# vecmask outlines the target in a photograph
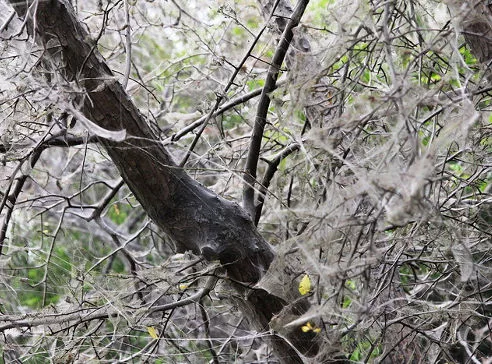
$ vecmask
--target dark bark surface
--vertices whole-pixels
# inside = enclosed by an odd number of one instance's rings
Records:
[[[230,277],[241,282],[252,283],[257,282],[267,269],[273,258],[272,249],[256,230],[247,214],[236,204],[220,197],[191,178],[183,169],[176,166],[170,155],[157,139],[140,113],[97,51],[96,46],[87,42],[89,35],[76,18],[71,6],[66,1],[42,1],[37,6],[37,13],[30,17],[37,20],[27,22],[29,32],[45,50],[55,71],[61,73],[67,82],[75,82],[81,91],[69,102],[80,108],[85,117],[104,129],[111,131],[126,130],[126,138],[122,142],[100,138],[100,142],[105,148],[131,190],[149,215],[175,242],[178,251],[190,250],[210,260],[219,260],[226,265]],[[27,10],[26,2],[12,2],[19,15],[23,16]]]
[[[273,250],[257,231],[248,214],[237,204],[222,198],[195,181],[181,168],[176,166],[168,152],[157,139],[140,113],[90,40],[88,33],[78,20],[68,0],[41,1],[30,9],[31,1],[9,1],[20,17],[25,19],[29,34],[44,50],[44,62],[51,64],[52,71],[57,73],[78,91],[67,103],[80,111],[86,119],[109,131],[126,131],[125,141],[114,141],[100,136],[99,140],[118,169],[122,177],[150,217],[174,240],[179,251],[191,250],[209,260],[220,260],[224,265],[231,279],[243,283],[235,284],[242,309],[251,324],[259,331],[268,331],[270,321],[287,303],[282,299],[262,290],[251,290],[246,287],[257,282],[268,269],[274,257]],[[270,342],[275,353],[282,363],[302,363],[296,349],[311,356],[316,354],[319,338],[311,338],[295,348],[283,338],[272,336]]]
[[[463,34],[466,42],[477,60],[487,66],[492,58],[492,5],[487,5],[489,1],[467,1],[469,8],[464,12],[463,27]]]

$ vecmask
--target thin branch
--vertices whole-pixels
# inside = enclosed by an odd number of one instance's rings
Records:
[[[148,314],[155,312],[168,310],[194,303],[198,303],[202,298],[208,295],[215,286],[219,279],[219,278],[215,273],[206,281],[204,288],[192,295],[186,298],[179,301],[161,305],[152,307],[148,310]]]
[[[218,364],[221,362],[219,362],[217,354],[213,346],[213,344],[210,335],[210,322],[208,314],[206,310],[205,309],[203,300],[204,296],[200,299],[199,306],[200,311],[202,318],[202,320],[204,324],[205,330],[206,344],[207,342],[208,349],[212,357],[213,364]]]
[[[270,183],[274,176],[281,161],[300,148],[300,144],[294,143],[287,147],[283,150],[272,160],[268,162],[268,167],[266,171],[259,189],[258,199],[258,203],[256,207],[254,221],[257,226],[261,216],[262,210],[268,189]]]
[[[3,198],[0,204],[0,212],[4,207],[8,208],[0,230],[0,255],[2,254],[4,239],[5,241],[7,229],[12,215],[12,213],[18,198],[26,181],[30,174],[24,174],[18,178],[12,193],[10,191],[15,176],[19,171],[24,163],[29,159],[30,168],[33,168],[39,159],[42,153],[47,147],[47,143],[59,137],[64,131],[51,135],[51,130],[50,128],[43,137],[32,150],[29,156],[25,157],[19,164],[12,176],[9,185],[5,191]]]
[[[0,332],[13,328],[29,328],[46,325],[67,324],[71,321],[75,325],[94,320],[105,319],[122,315],[130,317],[134,316],[135,312],[130,310],[124,311],[108,303],[107,305],[95,308],[87,308],[65,313],[63,312],[39,312],[35,317],[32,313],[20,315],[1,315],[0,318]],[[182,300],[150,308],[146,311],[146,315],[156,312],[165,311],[175,308],[180,307],[199,302],[201,298],[209,294],[219,279],[215,274],[206,281],[204,288],[192,295]]]
[[[131,36],[130,17],[130,13],[128,0],[125,0],[124,3],[125,7],[126,23],[125,25],[126,29],[126,41],[125,45],[126,61],[124,77],[122,81],[122,86],[126,91],[130,75],[131,67]]]
[[[255,191],[254,187],[256,180],[256,173],[260,152],[264,129],[266,124],[268,110],[270,103],[270,98],[269,94],[275,89],[276,82],[278,78],[281,66],[284,60],[294,35],[292,30],[297,27],[309,1],[310,0],[299,0],[297,5],[292,14],[291,18],[287,24],[272,60],[258,106],[246,164],[243,191],[243,206],[249,214],[253,217],[255,216]]]
[[[137,274],[136,273],[136,268],[137,262],[126,248],[127,245],[138,238],[142,232],[146,229],[149,223],[145,224],[143,227],[130,237],[123,243],[121,243],[117,234],[113,231],[99,218],[97,220],[99,225],[109,234],[117,247],[109,253],[101,258],[88,269],[87,273],[93,270],[106,260],[117,253],[118,251],[122,251],[123,254],[127,259],[131,265],[130,270],[133,275]]]
[[[4,31],[7,28],[14,17],[16,13],[12,10],[10,14],[6,20],[0,27],[0,33]]]
[[[90,218],[86,220],[88,221],[99,218],[101,213],[109,204],[119,190],[124,184],[124,180],[120,177],[115,186],[108,191],[108,192],[104,197],[97,207],[94,210],[90,217]]]
[[[213,113],[212,118],[216,117],[231,109],[236,106],[246,102],[255,97],[260,95],[263,89],[257,89],[243,95],[233,99],[228,102],[223,104],[219,109]],[[206,122],[208,118],[208,114],[201,117],[195,121],[191,124],[182,129],[176,133],[171,137],[171,141],[177,141],[183,137],[187,134]],[[276,84],[276,88],[286,83],[282,81]]]
[[[43,150],[52,147],[69,147],[83,145],[89,143],[96,143],[98,140],[95,135],[91,135],[88,137],[59,135],[59,136],[54,137],[47,140],[39,147]],[[31,145],[18,145],[0,144],[0,153],[6,153],[12,149],[17,150],[24,148],[31,147]]]
[[[253,51],[254,48],[258,42],[266,28],[266,23],[258,33],[254,40],[241,61],[236,67],[235,65],[235,70],[229,79],[226,86],[220,95],[217,95],[216,102],[214,106],[207,115],[205,121],[204,119],[203,124],[192,142],[185,156],[181,162],[179,166],[183,167],[189,158],[200,138],[209,121],[213,116],[216,111],[219,107],[220,103],[222,102],[230,87],[234,84],[234,80]],[[218,129],[222,132],[221,128]]]
[[[2,222],[0,233],[0,255],[2,255],[3,248],[8,226],[17,200],[29,175],[30,174],[23,174],[17,181],[13,190],[11,194],[9,194],[9,191],[6,191],[4,196],[5,204],[1,204],[7,208],[6,214]],[[40,157],[42,153],[43,149],[39,148],[34,149],[29,162],[32,168],[36,164]]]

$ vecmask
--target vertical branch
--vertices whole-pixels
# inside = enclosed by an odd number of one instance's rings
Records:
[[[257,110],[246,163],[243,190],[243,206],[252,218],[255,216],[255,190],[256,174],[262,139],[267,119],[268,109],[271,101],[269,95],[275,88],[281,66],[286,56],[289,47],[293,38],[293,29],[297,27],[309,1],[310,0],[299,0],[299,1],[283,33],[272,60],[265,82],[259,102]]]
[[[131,66],[131,35],[130,16],[130,12],[128,0],[124,0],[125,10],[125,17],[126,37],[125,35],[126,41],[125,45],[126,61],[124,77],[122,81],[122,87],[126,90],[128,82],[130,76]]]
[[[8,226],[11,219],[12,215],[15,205],[24,185],[28,178],[30,174],[24,174],[18,178],[13,189],[12,193],[10,193],[11,186],[6,190],[2,200],[0,204],[0,213],[5,206],[6,212],[0,228],[0,255],[2,255],[3,248],[7,233]],[[38,148],[33,150],[29,161],[31,168],[35,165],[39,159],[44,148]],[[13,174],[11,178],[12,183],[14,180],[15,174]],[[18,170],[20,170],[20,168],[24,162],[21,162],[19,165]]]
[[[199,307],[205,329],[206,343],[209,351],[212,357],[212,360],[213,364],[218,364],[220,363],[216,352],[213,346],[213,343],[211,339],[210,332],[210,322],[208,314],[205,309],[204,305],[203,298],[199,300]]]

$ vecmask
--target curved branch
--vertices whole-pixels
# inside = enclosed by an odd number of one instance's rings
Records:
[[[255,215],[254,220],[256,226],[260,219],[262,210],[268,189],[271,181],[274,176],[281,161],[300,148],[300,144],[295,143],[283,149],[273,160],[267,162],[268,166],[259,189],[258,199],[258,203],[255,210]]]
[[[269,95],[275,88],[281,67],[293,38],[293,29],[297,27],[309,1],[310,0],[299,0],[297,5],[292,14],[291,18],[287,24],[272,60],[266,79],[259,102],[250,143],[249,151],[244,172],[243,201],[243,206],[250,215],[254,218],[256,209],[255,202],[255,191],[256,173],[260,152],[264,129],[266,124],[268,109],[271,101]]]

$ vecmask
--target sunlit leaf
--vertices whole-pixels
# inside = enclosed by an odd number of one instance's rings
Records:
[[[159,337],[155,328],[151,326],[149,326],[148,325],[147,330],[150,336],[154,339],[159,339]]]
[[[321,328],[317,327],[312,322],[308,322],[300,328],[305,333],[309,332],[310,331],[314,331],[312,332],[317,333],[321,332]]]
[[[299,291],[301,295],[305,295],[309,293],[311,290],[311,282],[310,278],[308,274],[305,274],[301,280],[299,284]]]

